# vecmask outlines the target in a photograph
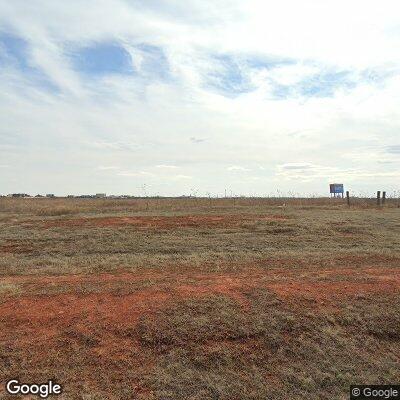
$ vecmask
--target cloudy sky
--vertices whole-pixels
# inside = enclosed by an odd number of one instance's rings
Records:
[[[109,194],[155,194],[168,195],[222,193],[269,195],[276,193],[307,194],[327,194],[328,182],[344,182],[346,189],[369,194],[379,189],[400,190],[400,9],[397,1],[343,0],[69,0],[0,0],[0,193],[16,192],[70,194],[105,192]]]

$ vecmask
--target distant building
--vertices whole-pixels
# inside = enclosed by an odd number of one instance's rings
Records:
[[[96,193],[95,197],[98,198],[106,198],[106,193]]]
[[[23,193],[15,193],[7,195],[7,197],[19,198],[30,197],[30,195]]]

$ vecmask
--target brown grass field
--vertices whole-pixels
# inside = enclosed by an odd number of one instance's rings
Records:
[[[9,378],[19,377],[23,382],[42,382],[53,378],[64,387],[62,399],[160,399],[166,400],[348,399],[350,384],[387,384],[400,382],[400,212],[396,201],[388,200],[384,207],[377,207],[374,201],[354,200],[350,208],[342,200],[318,199],[141,199],[134,200],[44,199],[18,199],[0,198],[0,399],[12,399],[5,393],[4,384]]]

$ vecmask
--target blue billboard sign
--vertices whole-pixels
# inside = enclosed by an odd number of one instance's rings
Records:
[[[343,184],[339,184],[333,183],[335,184],[330,184],[330,194],[337,195],[342,195],[343,197],[344,191],[344,186]]]

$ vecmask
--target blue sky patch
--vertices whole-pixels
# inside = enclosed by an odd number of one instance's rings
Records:
[[[397,67],[384,67],[380,68],[370,68],[363,71],[361,75],[362,80],[370,84],[380,85],[380,84],[384,83],[385,80],[397,75],[400,73],[400,69]]]
[[[26,41],[21,38],[5,33],[0,33],[0,64],[4,65],[7,64],[16,66],[24,70],[30,69],[27,59],[28,59],[28,45]]]
[[[295,89],[301,96],[308,97],[332,97],[337,89],[351,89],[357,86],[357,83],[348,71],[339,71],[337,72],[323,72],[303,81],[299,83]]]
[[[368,70],[356,72],[348,70],[337,70],[332,67],[320,66],[319,71],[292,84],[285,84],[277,81],[273,78],[273,74],[269,76],[268,72],[286,66],[296,67],[301,62],[293,59],[241,54],[237,55],[223,54],[211,55],[212,69],[204,78],[206,87],[227,97],[235,97],[256,89],[255,85],[251,81],[252,74],[263,70],[267,71],[266,78],[270,86],[272,98],[278,100],[293,98],[324,98],[333,97],[338,90],[351,90],[357,87],[360,83],[375,84],[383,83],[389,77],[395,74],[397,70]]]
[[[22,88],[25,86],[27,81],[33,86],[40,89],[53,92],[58,92],[59,89],[56,86],[41,69],[30,63],[29,43],[25,40],[17,36],[6,33],[0,33],[0,66],[9,67],[20,73],[24,77],[24,82]]]
[[[297,64],[295,60],[288,58],[277,57],[271,56],[266,56],[248,55],[241,58],[242,62],[248,67],[253,69],[260,70],[262,69],[269,70],[287,65],[292,65]]]
[[[355,88],[360,84],[365,83],[371,85],[380,85],[384,83],[386,79],[390,78],[399,72],[395,69],[367,69],[362,71],[356,72],[348,70],[344,70],[324,69],[322,67],[320,71],[292,85],[283,85],[271,79],[272,93],[274,99],[283,99],[299,97],[312,98],[320,98],[333,97],[338,90],[351,90]]]
[[[123,47],[115,43],[95,43],[90,46],[81,48],[75,51],[72,56],[72,60],[75,67],[79,72],[87,75],[98,76],[102,76],[112,74],[130,74],[134,72],[131,56]]]
[[[205,77],[205,86],[227,97],[235,97],[241,94],[250,92],[256,89],[250,78],[250,71],[271,70],[286,65],[291,65],[296,63],[294,59],[262,56],[247,54],[240,54],[236,55],[226,54],[211,55],[211,59],[214,65],[214,70]]]
[[[249,79],[246,75],[237,59],[229,55],[219,55],[211,57],[216,65],[214,71],[208,74],[205,79],[207,87],[211,88],[220,93],[228,97],[235,97],[241,94],[253,90],[254,88]]]
[[[161,48],[156,46],[146,44],[142,44],[135,47],[135,50],[140,54],[141,60],[140,65],[139,72],[146,77],[159,79],[164,80],[168,80],[170,77],[170,70],[169,63],[166,56]]]
[[[274,82],[272,82],[272,97],[277,100],[283,100],[288,98],[294,96],[293,89],[291,86],[279,84]]]
[[[286,85],[278,83],[272,80],[270,81],[272,88],[272,97],[279,100],[298,97],[313,98],[320,98],[333,97],[336,91],[341,89],[345,89],[349,90],[354,88],[358,85],[359,81],[350,71],[321,71],[313,75],[291,85]]]

